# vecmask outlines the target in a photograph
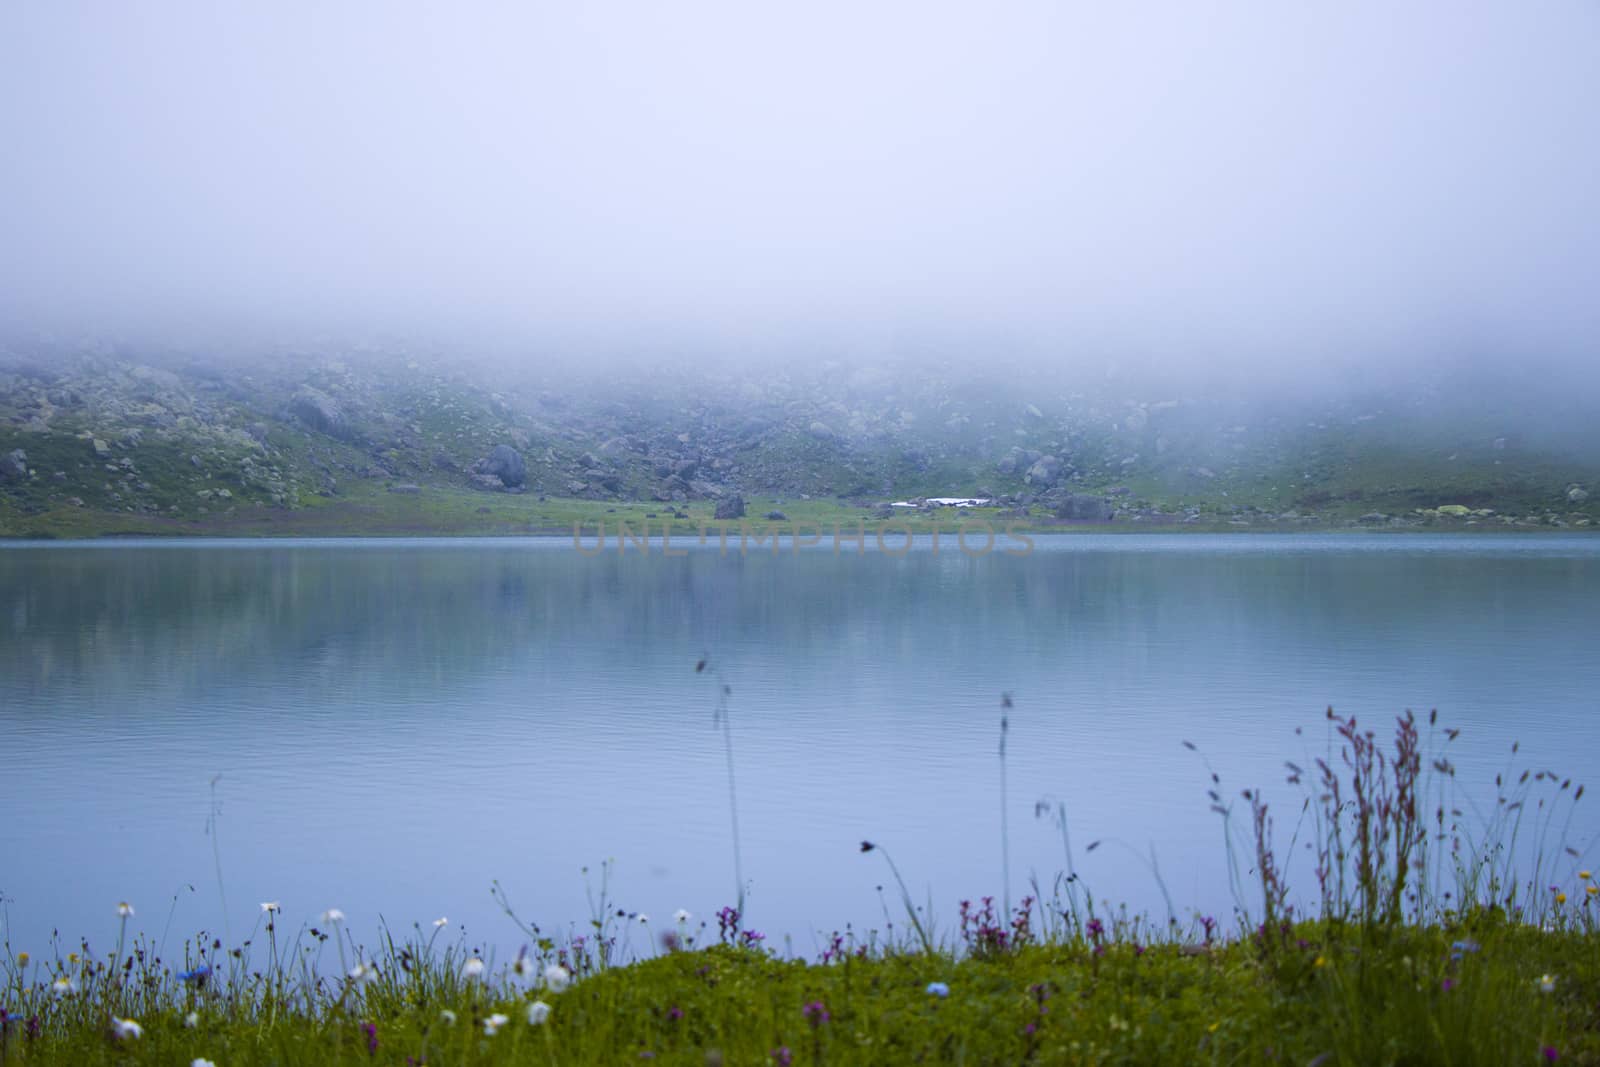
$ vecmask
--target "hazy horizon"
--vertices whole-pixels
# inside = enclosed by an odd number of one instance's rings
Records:
[[[1023,1],[996,5],[550,5],[276,4],[270,6],[23,4],[0,10],[0,123],[11,151],[0,177],[0,323],[5,331],[248,347],[259,339],[388,334],[537,362],[954,359],[1214,370],[1230,376],[1370,375],[1432,365],[1530,368],[1592,380],[1600,285],[1600,134],[1588,111],[1600,94],[1600,7],[1571,1],[1516,6],[1230,3],[1204,10],[1152,3],[1105,6]]]

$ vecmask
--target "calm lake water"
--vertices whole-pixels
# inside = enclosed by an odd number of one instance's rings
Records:
[[[948,929],[958,898],[1000,893],[999,694],[1012,692],[1009,768],[1012,888],[1063,867],[1059,833],[1033,811],[1046,795],[1067,804],[1081,871],[1098,892],[1146,908],[1160,901],[1141,856],[1153,849],[1181,915],[1230,910],[1218,817],[1208,811],[1206,771],[1182,740],[1197,743],[1231,788],[1282,784],[1282,761],[1322,747],[1328,704],[1388,729],[1397,712],[1434,708],[1463,733],[1453,752],[1463,781],[1490,787],[1515,738],[1530,763],[1582,776],[1600,753],[1600,537],[1144,536],[1038,537],[1032,555],[975,557],[922,543],[902,558],[818,548],[786,555],[580,556],[568,540],[287,541],[16,546],[0,549],[0,883],[12,949],[44,952],[51,929],[110,945],[118,900],[134,901],[143,928],[159,936],[177,895],[172,937],[223,924],[208,818],[213,775],[221,805],[216,842],[234,939],[252,928],[259,901],[282,900],[289,928],[337,905],[359,937],[445,915],[504,952],[520,940],[488,895],[497,878],[525,917],[549,930],[583,926],[590,914],[581,870],[614,858],[611,888],[620,906],[665,919],[680,906],[706,918],[734,898],[725,762],[713,719],[717,681],[694,667],[707,654],[729,687],[751,924],[807,955],[832,928],[881,926],[882,859],[857,852],[863,837],[887,843],[918,897],[928,892]],[[1580,808],[1573,842],[1587,849],[1600,825]]]

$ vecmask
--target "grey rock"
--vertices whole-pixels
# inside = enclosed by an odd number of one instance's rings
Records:
[[[27,460],[25,452],[21,449],[14,449],[0,460],[0,481],[19,481],[27,478],[28,474]]]
[[[1587,501],[1589,497],[1588,491],[1581,486],[1575,485],[1567,489],[1566,498],[1569,503],[1576,504],[1581,504]]]
[[[718,520],[727,520],[745,518],[746,510],[745,502],[740,494],[733,494],[717,503],[714,513],[714,518]]]
[[[108,443],[102,439],[94,438],[91,443],[94,454],[98,457],[107,457],[110,453],[110,447]]]
[[[833,429],[825,423],[821,421],[814,421],[809,424],[808,430],[809,434],[814,438],[825,441],[829,441],[834,439],[835,433]]]
[[[1090,521],[1099,522],[1110,521],[1113,516],[1113,507],[1108,499],[1090,494],[1069,494],[1058,505],[1055,512],[1057,518],[1070,521]]]
[[[505,483],[497,476],[490,474],[474,473],[469,475],[470,483],[473,488],[489,491],[500,491],[506,488]]]
[[[504,487],[519,487],[525,484],[526,476],[526,466],[523,458],[519,452],[507,445],[503,444],[494,447],[487,456],[477,462],[472,469],[473,474],[494,476],[499,479]]]
[[[341,405],[325,392],[308,385],[299,387],[290,402],[289,411],[309,428],[341,440],[353,441],[356,435],[353,426]]]
[[[766,513],[765,519],[772,521],[787,521],[787,517],[782,511],[774,510]]]
[[[1053,485],[1061,473],[1061,461],[1053,455],[1047,455],[1041,457],[1028,468],[1024,480],[1031,485],[1046,487]]]

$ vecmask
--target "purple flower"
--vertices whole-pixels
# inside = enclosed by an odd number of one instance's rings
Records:
[[[674,1006],[669,1009],[668,1016],[669,1020],[673,1021],[677,1021],[683,1018],[684,1013],[679,1007]]]
[[[802,1014],[811,1024],[815,1028],[830,1021],[831,1016],[823,1003],[818,1000],[805,1005],[802,1010]]]
[[[1554,1046],[1545,1046],[1542,1050],[1544,1057],[1547,1062],[1555,1062],[1559,1057],[1559,1052]]]
[[[771,1051],[770,1056],[774,1063],[781,1067],[789,1067],[792,1063],[792,1051],[786,1046],[781,1046]]]
[[[377,1034],[377,1028],[375,1024],[371,1022],[364,1022],[361,1027],[362,1031],[367,1035],[367,1043],[369,1054],[374,1056],[379,1046]]]
[[[1450,992],[1455,986],[1455,980],[1447,977],[1442,980],[1441,987],[1444,992]]]

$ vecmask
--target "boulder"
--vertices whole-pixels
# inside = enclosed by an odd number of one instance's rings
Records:
[[[1576,504],[1581,504],[1586,502],[1589,498],[1589,494],[1587,490],[1581,486],[1575,485],[1567,489],[1566,498],[1569,503]],[[14,456],[20,453],[13,453]]]
[[[808,427],[808,431],[813,438],[824,441],[831,441],[835,436],[833,429],[825,423],[821,421],[812,421]]]
[[[734,494],[717,502],[713,517],[718,520],[726,520],[739,519],[745,517],[746,511],[745,503],[740,494]]]
[[[1089,494],[1068,494],[1057,507],[1055,513],[1057,518],[1069,521],[1085,522],[1089,521],[1098,522],[1110,521],[1113,514],[1112,504],[1105,498]]]
[[[15,449],[0,459],[0,482],[16,481],[25,480],[28,476],[27,458],[25,452],[20,449]]]
[[[767,512],[765,518],[770,521],[787,521],[787,516],[782,511],[776,510]]]
[[[356,435],[347,415],[339,403],[330,396],[317,388],[308,385],[299,387],[290,402],[289,411],[298,419],[312,429],[341,440],[352,441]]]
[[[1061,461],[1053,455],[1046,455],[1041,457],[1028,468],[1024,477],[1027,484],[1043,487],[1048,487],[1054,484],[1061,472]]]
[[[473,474],[494,476],[506,487],[519,487],[525,484],[526,474],[526,465],[521,454],[508,445],[502,444],[494,447],[487,456],[477,462],[472,469]]]

